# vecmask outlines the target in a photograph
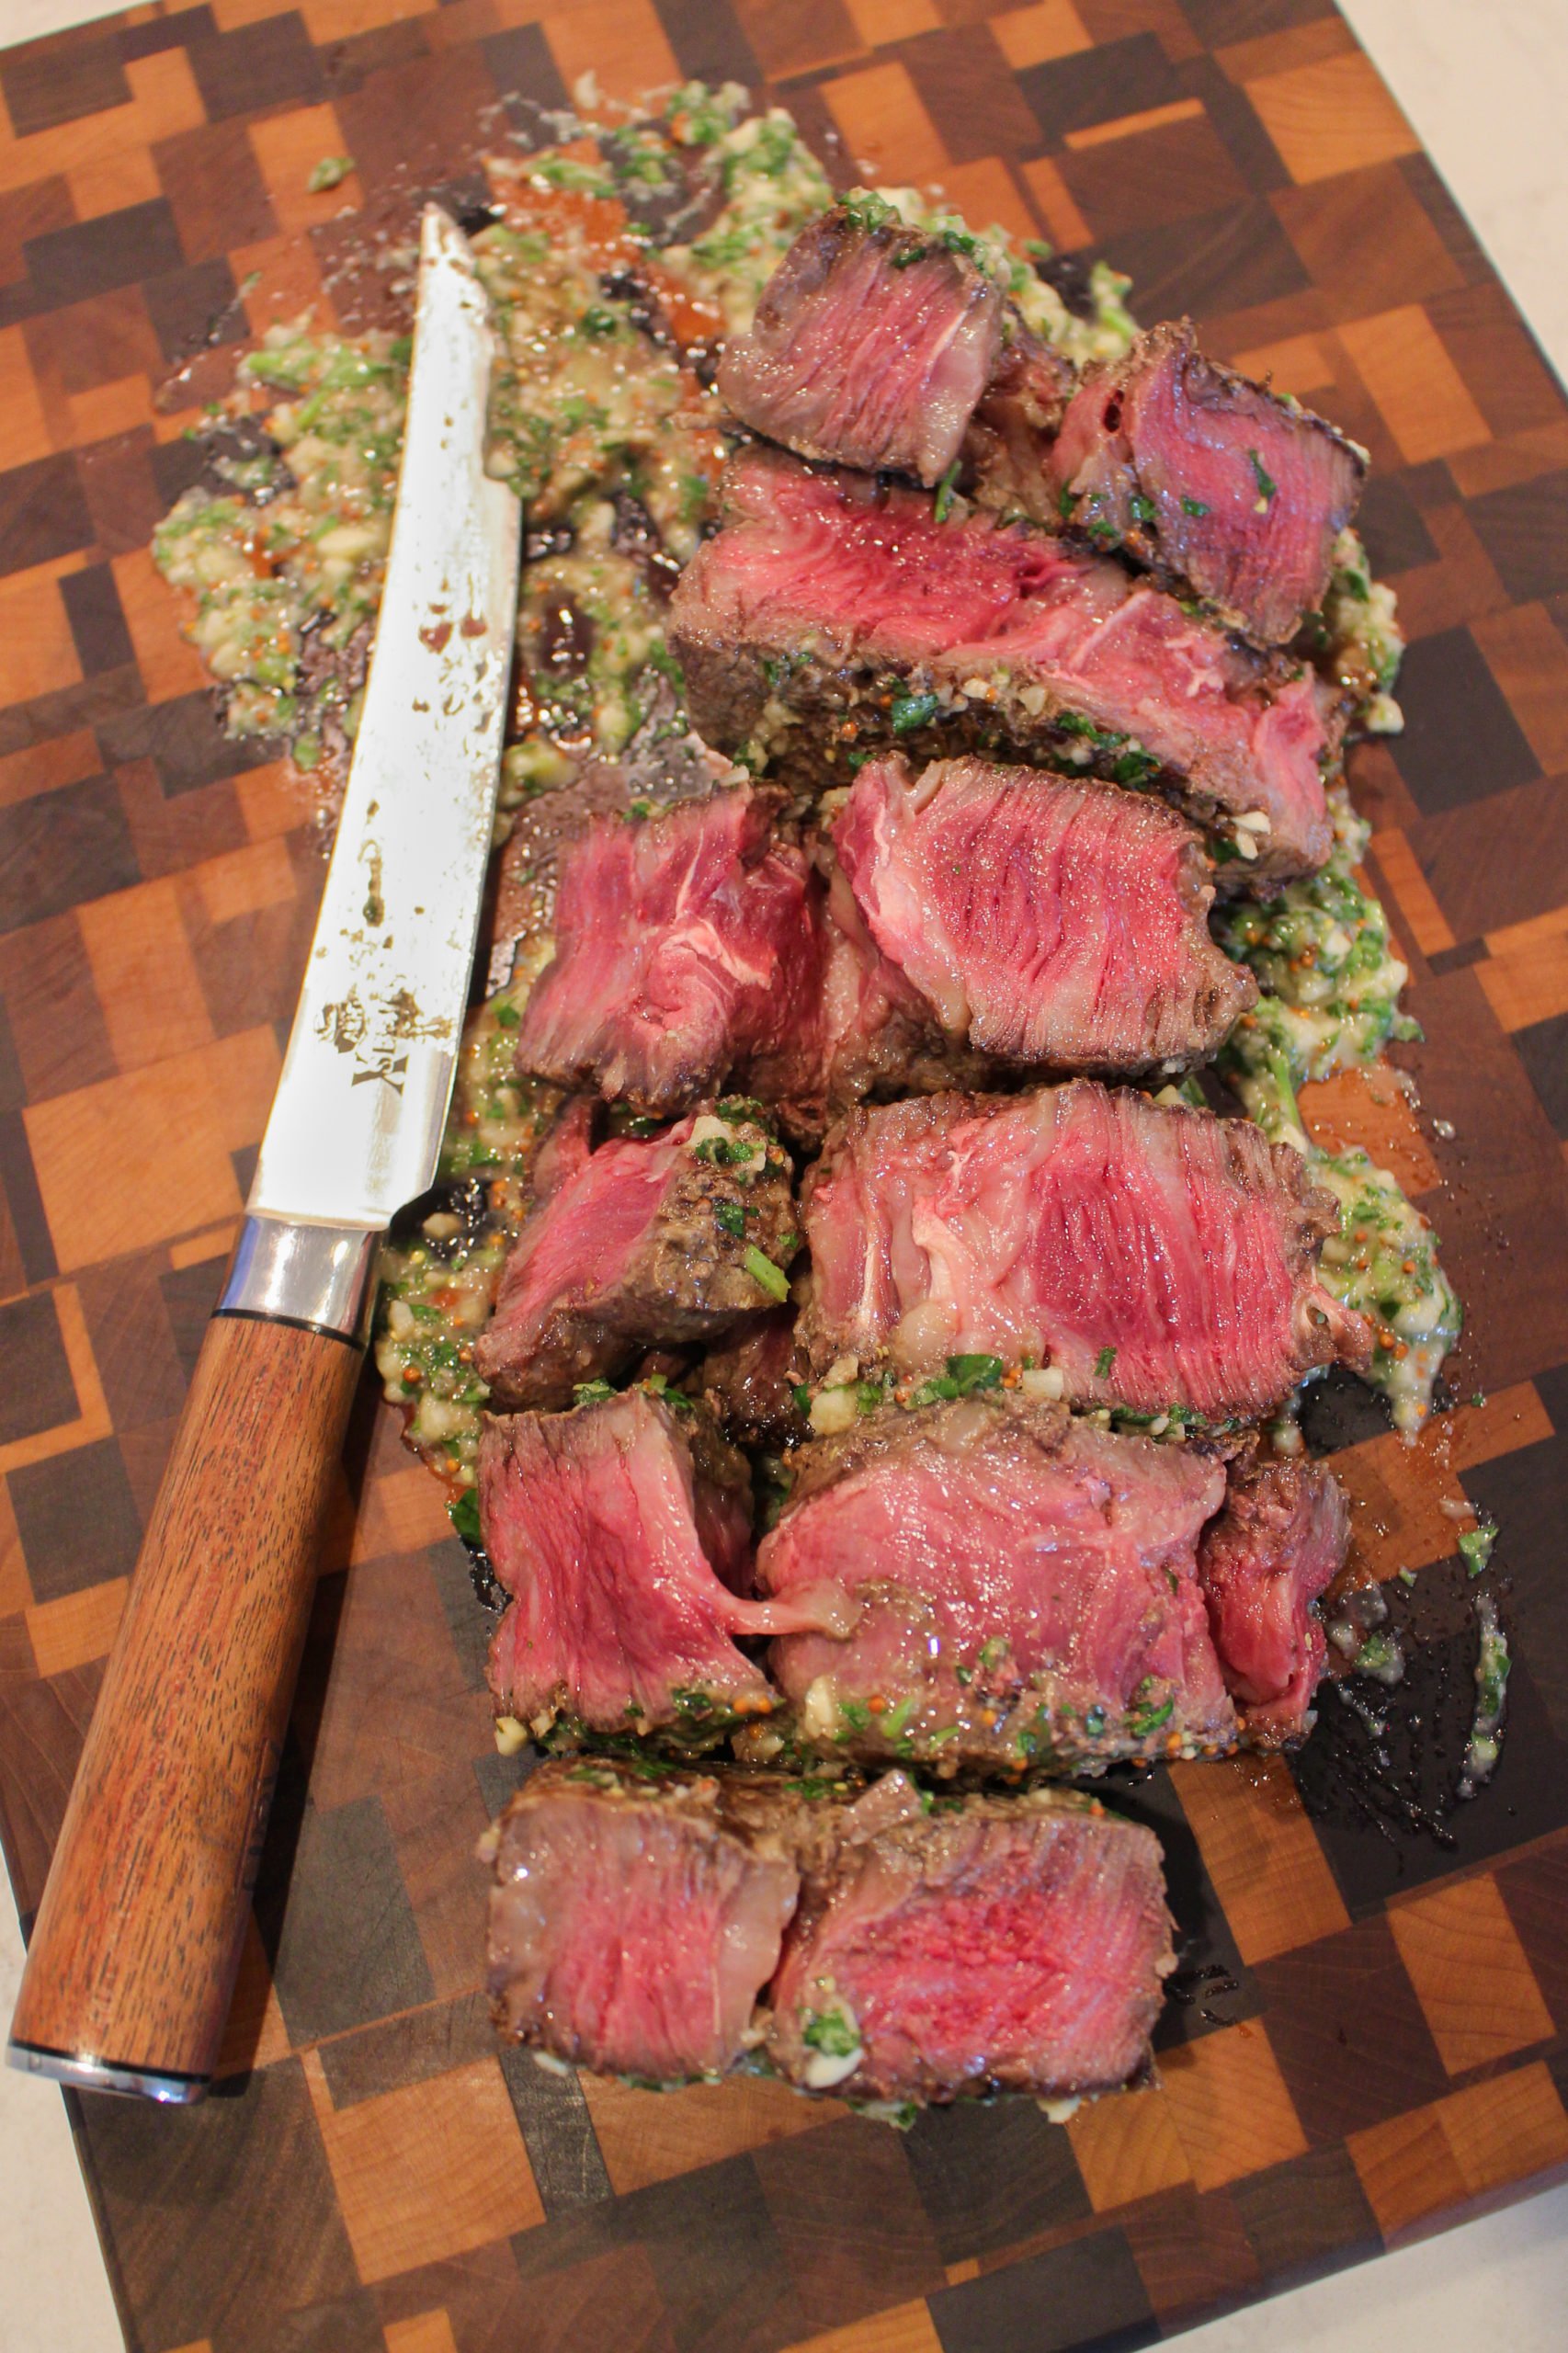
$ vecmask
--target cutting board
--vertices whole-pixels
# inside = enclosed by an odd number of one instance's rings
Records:
[[[323,870],[320,826],[282,766],[225,742],[146,550],[151,526],[199,462],[183,432],[245,333],[309,302],[358,318],[365,290],[339,269],[358,204],[395,230],[423,187],[470,188],[477,124],[494,141],[592,68],[611,95],[690,74],[767,85],[832,153],[1131,271],[1144,319],[1191,312],[1210,348],[1319,405],[1372,450],[1366,532],[1411,631],[1404,735],[1358,749],[1352,767],[1427,1043],[1406,1053],[1420,1096],[1345,1081],[1312,1099],[1319,1133],[1365,1139],[1434,1216],[1471,1319],[1444,1432],[1407,1450],[1353,1384],[1317,1396],[1307,1427],[1355,1499],[1358,1548],[1414,1637],[1391,1762],[1336,1698],[1301,1759],[1160,1770],[1119,1796],[1165,1832],[1184,1948],[1155,2088],[1051,2123],[1028,2102],[926,2116],[906,2136],[757,2081],[662,2095],[547,2074],[494,2044],[479,1988],[484,1885],[472,1847],[518,1770],[491,1745],[481,1614],[439,1497],[368,1384],[355,1424],[217,2096],[184,2114],[88,2097],[72,2111],[129,2342],[142,2353],[981,2353],[1142,2344],[1209,2313],[1519,2194],[1568,2165],[1568,411],[1461,217],[1343,20],[1315,0],[454,0],[220,1],[144,8],[0,56],[0,1827],[25,1922],[37,1904],[78,1747],[263,1127]],[[1425,1810],[1462,1749],[1475,1637],[1449,1500],[1494,1516],[1517,1659],[1498,1781],[1448,1822]],[[309,168],[327,153],[358,161],[343,188],[309,195]]]

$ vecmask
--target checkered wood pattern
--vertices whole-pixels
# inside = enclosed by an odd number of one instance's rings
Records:
[[[152,523],[194,470],[183,430],[247,333],[303,305],[365,317],[379,282],[344,272],[347,205],[395,230],[423,186],[465,186],[474,153],[591,68],[612,94],[687,74],[738,78],[790,104],[836,169],[939,179],[964,209],[1130,269],[1146,319],[1190,310],[1211,348],[1322,406],[1373,451],[1366,529],[1412,631],[1403,737],[1357,752],[1356,784],[1377,826],[1369,862],[1414,970],[1420,1110],[1382,1081],[1316,1090],[1319,1132],[1367,1139],[1435,1214],[1471,1320],[1455,1377],[1466,1404],[1408,1451],[1353,1383],[1318,1393],[1308,1424],[1354,1498],[1358,1553],[1414,1632],[1408,1705],[1459,1736],[1473,1639],[1447,1498],[1497,1518],[1518,1665],[1502,1779],[1437,1839],[1367,1823],[1368,1741],[1336,1704],[1300,1760],[1157,1771],[1127,1800],[1165,1834],[1185,1973],[1163,2029],[1162,2086],[1051,2125],[1028,2103],[926,2118],[905,2138],[761,2082],[660,2095],[550,2075],[493,2043],[479,1989],[483,1884],[470,1850],[514,1774],[489,1743],[481,1619],[437,1494],[367,1391],[357,1417],[217,2098],[187,2115],[84,2100],[80,2141],[131,2341],[140,2353],[942,2353],[1135,2343],[1522,2189],[1568,2163],[1568,1617],[1561,1562],[1568,1404],[1568,409],[1411,131],[1327,0],[214,0],[144,7],[0,57],[0,1824],[24,1915],[30,1912],[274,1086],[322,868],[309,808],[278,765],[224,742],[146,551]],[[307,193],[311,163],[346,152],[359,168],[339,190]]]

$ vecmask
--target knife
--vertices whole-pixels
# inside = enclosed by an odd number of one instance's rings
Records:
[[[199,2099],[210,2082],[226,2018],[312,1597],[322,1530],[369,1327],[379,1243],[394,1211],[432,1183],[454,1079],[493,831],[521,549],[518,502],[483,470],[494,329],[465,238],[433,205],[424,214],[404,448],[379,630],[352,765],[306,975],[236,1250],[202,1349],[143,1542],[31,1937],[7,2052],[11,2064],[64,2083],[180,2103]]]

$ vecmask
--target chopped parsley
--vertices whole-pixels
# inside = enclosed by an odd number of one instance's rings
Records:
[[[947,1401],[1000,1386],[1004,1371],[1003,1359],[994,1355],[974,1352],[947,1358],[944,1374],[928,1379],[915,1389],[910,1401],[915,1407]]]
[[[1126,1726],[1129,1734],[1137,1739],[1144,1739],[1167,1722],[1174,1713],[1176,1701],[1174,1692],[1168,1693],[1163,1703],[1155,1704],[1153,1677],[1144,1677],[1133,1694],[1133,1708],[1127,1716]]]
[[[733,1167],[750,1164],[756,1156],[756,1148],[742,1142],[710,1136],[702,1139],[692,1147],[698,1159],[721,1167]]]
[[[1258,451],[1255,449],[1249,449],[1247,454],[1259,494],[1258,511],[1266,509],[1278,494],[1278,486],[1265,468]]]
[[[808,2012],[802,2030],[802,2040],[811,2048],[830,2058],[846,2058],[858,2052],[862,2046],[858,2029],[839,2007],[822,2012]]]
[[[1462,1532],[1458,1540],[1458,1549],[1465,1563],[1468,1575],[1472,1578],[1483,1574],[1489,1564],[1498,1531],[1496,1523],[1483,1520],[1475,1529]]]
[[[937,488],[934,509],[934,518],[938,525],[946,521],[951,509],[961,462],[956,458],[941,478]]]
[[[1187,494],[1182,494],[1180,501],[1182,511],[1190,517],[1200,518],[1209,515],[1211,510],[1208,503],[1192,497]]]
[[[448,1505],[449,1513],[455,1533],[467,1544],[477,1548],[483,1542],[478,1504],[477,1491],[471,1488],[464,1490]]]
[[[785,1271],[755,1245],[748,1245],[744,1254],[742,1262],[745,1269],[765,1291],[780,1304],[788,1301],[790,1293],[789,1279]]]
[[[1120,754],[1112,764],[1110,772],[1113,781],[1127,787],[1141,787],[1157,773],[1160,766],[1159,760],[1141,747],[1134,746]]]
[[[910,733],[926,723],[935,717],[940,706],[940,699],[935,692],[921,694],[902,693],[895,697],[891,706],[889,716],[892,733],[900,735]]]
[[[1094,1377],[1097,1380],[1104,1380],[1109,1377],[1114,1367],[1118,1351],[1113,1344],[1102,1347],[1096,1358],[1094,1370]]]

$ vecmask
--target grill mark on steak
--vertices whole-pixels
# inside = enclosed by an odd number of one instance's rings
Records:
[[[617,1138],[579,1160],[529,1217],[502,1267],[493,1319],[474,1342],[473,1359],[496,1407],[565,1406],[575,1385],[625,1372],[647,1347],[705,1343],[766,1305],[768,1294],[745,1265],[746,1251],[754,1246],[777,1265],[789,1262],[799,1233],[787,1162],[780,1149],[755,1120],[705,1118],[705,1129],[693,1117],[653,1139]],[[713,1154],[748,1149],[748,1165]],[[734,1233],[720,1219],[721,1209],[742,1229]]]
[[[1176,1072],[1213,1057],[1238,1017],[1256,1001],[1256,983],[1212,941],[1206,918],[1215,893],[1196,835],[1170,811],[1148,798],[1034,769],[1000,767],[973,759],[932,764],[916,778],[898,756],[862,767],[832,831],[835,852],[878,950],[918,991],[948,1034],[1006,1063],[1073,1072]]]
[[[1172,1107],[1083,1079],[1009,1098],[950,1095],[852,1112],[833,1133],[803,1191],[803,1221],[812,1262],[812,1290],[801,1336],[818,1371],[843,1355],[886,1358],[908,1377],[939,1370],[948,1355],[980,1352],[1051,1360],[1074,1404],[1251,1419],[1271,1409],[1316,1365],[1369,1357],[1370,1327],[1318,1280],[1318,1251],[1338,1219],[1332,1197],[1311,1187],[1306,1161],[1289,1147],[1269,1143],[1251,1122]]]
[[[1108,1432],[1073,1418],[1062,1406],[999,1392],[911,1412],[888,1407],[841,1438],[814,1441],[792,1456],[790,1501],[757,1552],[758,1585],[780,1599],[836,1586],[858,1610],[846,1637],[805,1631],[775,1640],[769,1660],[806,1743],[869,1766],[909,1756],[942,1775],[1093,1771],[1118,1758],[1221,1753],[1234,1745],[1237,1723],[1215,1654],[1195,1560],[1199,1533],[1224,1496],[1224,1469],[1195,1449]]]
[[[1249,887],[1316,869],[1331,846],[1323,778],[1343,733],[1344,707],[1314,673],[1256,653],[1121,566],[1034,529],[976,512],[938,524],[924,493],[845,472],[816,472],[779,451],[751,448],[733,458],[723,480],[725,520],[684,571],[670,606],[671,643],[682,665],[694,723],[721,750],[764,754],[782,779],[811,792],[844,775],[849,751],[899,743],[911,751],[998,750],[1092,768],[1121,782],[1160,782],[1202,822],[1256,842],[1257,827],[1236,828],[1240,815],[1266,822],[1257,856],[1241,866]]]

